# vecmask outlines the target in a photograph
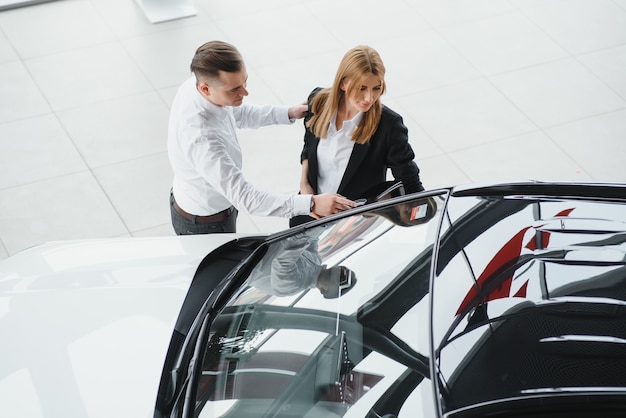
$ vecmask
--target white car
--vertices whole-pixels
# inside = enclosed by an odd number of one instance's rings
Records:
[[[31,248],[0,262],[0,417],[151,417],[154,413],[156,396],[167,350],[175,323],[195,272],[203,258],[213,249],[234,239],[224,235],[205,235],[180,238],[126,238],[89,241],[55,242]]]
[[[0,417],[364,417],[626,417],[626,185],[528,182],[447,188],[404,196],[397,187],[376,194],[365,206],[268,236],[233,234],[156,238],[130,238],[52,243],[35,247],[0,262]]]

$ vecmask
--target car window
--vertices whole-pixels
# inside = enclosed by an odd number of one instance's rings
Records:
[[[432,411],[433,396],[428,375],[428,285],[433,246],[444,201],[442,196],[412,200],[348,217],[269,242],[265,254],[250,271],[244,284],[231,297],[212,322],[208,336],[201,346],[204,351],[195,398],[195,413],[202,417],[291,416],[308,417],[359,416],[375,413],[379,415],[414,416],[417,409]]]

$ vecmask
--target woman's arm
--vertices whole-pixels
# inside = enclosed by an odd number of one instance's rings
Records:
[[[313,189],[310,184],[308,180],[308,159],[304,159],[306,160],[302,160],[301,166],[302,166],[301,172],[300,187],[300,194],[315,194]]]
[[[411,193],[424,190],[420,177],[420,171],[414,160],[415,156],[414,152],[408,140],[408,129],[404,124],[401,116],[396,114],[396,117],[391,122],[387,155],[388,164],[395,179],[403,182],[406,193]]]

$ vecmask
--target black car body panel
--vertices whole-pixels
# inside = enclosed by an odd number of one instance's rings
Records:
[[[529,415],[540,413],[542,404],[551,403],[541,413],[552,416],[586,412],[601,415],[618,407],[623,414],[626,389],[626,213],[624,187],[528,184],[487,189],[476,189],[455,193],[449,203],[446,232],[442,234],[436,273],[432,280],[433,368],[441,414],[451,416],[473,416],[486,414],[490,416]],[[516,412],[504,404],[515,399]],[[473,207],[471,211],[457,210],[456,206]],[[498,411],[498,403],[508,412]]]

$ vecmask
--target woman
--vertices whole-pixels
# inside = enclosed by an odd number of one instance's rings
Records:
[[[346,53],[341,61],[332,87],[315,89],[308,98],[309,110],[305,118],[306,129],[301,157],[302,171],[300,185],[300,194],[337,193],[353,200],[365,197],[367,191],[377,185],[386,181],[387,169],[390,168],[395,180],[403,182],[405,192],[409,193],[424,190],[419,178],[419,170],[414,160],[415,155],[408,141],[408,132],[401,116],[381,103],[380,98],[385,90],[385,67],[379,55],[373,48],[366,46],[357,46]],[[309,216],[298,216],[290,219],[290,227],[314,219]]]

